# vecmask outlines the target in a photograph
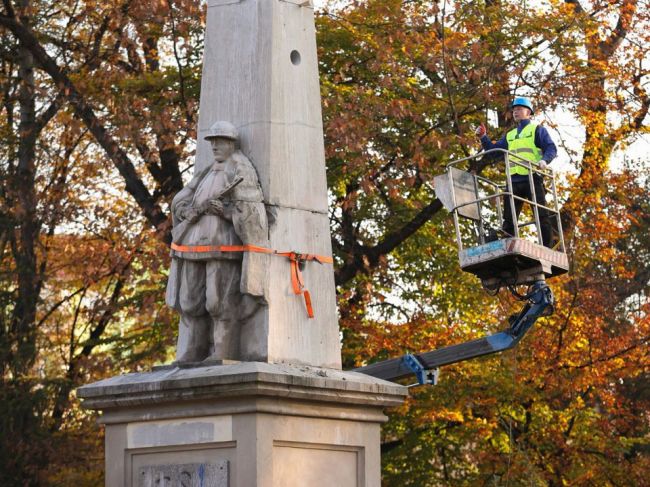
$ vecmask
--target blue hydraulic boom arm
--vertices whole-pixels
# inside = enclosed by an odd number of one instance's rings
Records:
[[[434,384],[437,379],[437,369],[441,366],[455,363],[486,355],[504,351],[513,348],[523,337],[539,317],[550,314],[553,310],[554,298],[551,290],[544,280],[538,280],[532,284],[528,293],[522,299],[527,302],[520,312],[510,318],[510,327],[506,330],[475,340],[427,352],[416,354],[408,354],[404,356],[375,363],[353,370],[385,380],[394,381],[415,374],[419,384]]]

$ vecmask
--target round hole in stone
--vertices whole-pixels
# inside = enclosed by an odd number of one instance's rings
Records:
[[[290,54],[290,58],[293,65],[299,65],[301,61],[301,57],[300,53],[296,50],[292,50]]]

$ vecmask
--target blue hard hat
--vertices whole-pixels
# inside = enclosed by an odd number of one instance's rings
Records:
[[[522,106],[530,109],[532,115],[534,112],[533,106],[529,98],[525,97],[515,97],[512,103],[512,109],[516,106]]]

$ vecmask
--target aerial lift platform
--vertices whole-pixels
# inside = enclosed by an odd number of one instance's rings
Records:
[[[552,170],[539,168],[505,150],[495,149],[457,160],[447,165],[445,173],[434,178],[435,191],[442,204],[453,216],[461,270],[477,275],[486,291],[495,294],[505,286],[518,298],[526,303],[519,313],[510,317],[508,328],[495,334],[467,342],[417,354],[409,354],[355,369],[356,371],[386,380],[398,380],[415,374],[418,384],[433,384],[437,382],[439,367],[510,349],[518,343],[539,317],[553,313],[554,298],[546,279],[568,272],[569,268],[558,205],[555,176]],[[504,166],[498,181],[494,181],[463,169],[475,158],[501,156]],[[513,195],[510,169],[514,164],[527,168],[533,201]],[[540,208],[545,208],[552,227],[554,236],[553,248],[545,247],[542,242]],[[514,223],[514,235],[505,235],[501,230],[506,198],[510,201],[509,206]],[[541,177],[548,191],[546,205],[537,204],[535,196],[533,177]],[[515,200],[528,203],[532,220],[518,223],[515,210]],[[521,285],[529,285],[526,294],[519,294],[515,288]]]

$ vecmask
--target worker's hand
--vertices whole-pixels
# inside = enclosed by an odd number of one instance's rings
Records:
[[[540,160],[538,163],[538,167],[543,170],[546,170],[548,166],[548,163],[544,160]]]
[[[218,199],[211,199],[213,200],[209,200],[209,204],[208,213],[215,215],[223,216],[224,214],[224,206],[222,201]]]
[[[475,132],[476,136],[480,138],[486,135],[487,133],[487,131],[485,126],[482,122],[476,129]]]

